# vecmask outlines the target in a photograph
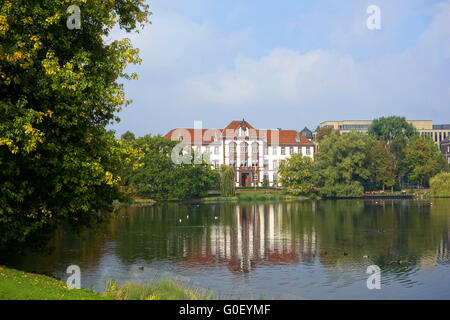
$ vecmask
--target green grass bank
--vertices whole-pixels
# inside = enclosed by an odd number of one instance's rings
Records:
[[[208,300],[213,298],[212,291],[206,292],[197,292],[183,286],[171,280],[163,279],[154,284],[148,283],[143,285],[129,282],[119,285],[117,281],[111,280],[107,283],[105,292],[101,293],[97,293],[91,290],[81,289],[69,289],[65,282],[53,278],[45,275],[29,273],[2,266],[0,266],[0,300]]]

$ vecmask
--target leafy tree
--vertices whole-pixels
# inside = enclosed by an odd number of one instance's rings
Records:
[[[131,141],[136,139],[134,133],[130,132],[131,131],[127,131],[123,134],[122,134],[121,138],[122,140],[126,140]]]
[[[140,165],[131,165],[123,169],[122,173],[124,184],[135,189],[138,195],[148,197],[155,200],[182,200],[206,196],[208,190],[217,187],[219,178],[217,171],[211,169],[210,165],[204,162],[197,164],[193,161],[188,164],[175,164],[171,157],[172,151],[178,142],[167,139],[160,136],[156,136],[146,135],[135,140],[126,142],[132,145],[135,150],[140,153]]]
[[[431,139],[418,136],[409,142],[405,158],[405,163],[408,169],[408,178],[410,182],[418,184],[418,187],[428,185],[430,178],[440,172],[444,170],[446,165],[444,156],[441,153],[439,149]]]
[[[328,128],[324,127],[324,128],[317,129],[316,138],[315,140],[319,143],[320,143],[322,139],[326,136],[333,134],[339,134],[339,131],[332,128]]]
[[[313,185],[312,182],[312,159],[306,156],[304,157],[300,154],[294,154],[285,160],[281,161],[278,173],[279,173],[280,179],[283,186],[288,188],[289,192],[295,194],[309,194],[312,190]]]
[[[227,197],[234,196],[235,194],[235,173],[233,167],[228,165],[221,165],[220,168],[220,191],[222,196]]]
[[[368,130],[369,134],[374,136],[378,139],[382,138],[389,144],[398,137],[404,137],[408,138],[416,134],[416,130],[412,124],[408,123],[404,117],[394,116],[388,117],[382,117],[374,120],[370,126]]]
[[[402,185],[403,178],[407,176],[408,168],[405,162],[406,153],[408,144],[408,140],[403,136],[399,136],[392,141],[389,145],[389,149],[391,153],[394,164],[395,169],[396,181],[398,185]]]
[[[371,155],[372,169],[374,170],[375,178],[376,182],[382,185],[383,192],[385,190],[385,186],[392,188],[395,184],[396,173],[396,169],[393,156],[383,138],[381,138],[374,146],[371,150]]]
[[[320,188],[321,196],[330,197],[359,196],[363,195],[364,189],[363,184],[371,177],[370,162],[370,137],[361,134],[356,131],[346,135],[331,134],[322,139],[319,150],[315,156],[313,171],[313,180],[315,185]]]
[[[127,75],[124,71],[128,63],[139,63],[138,50],[133,48],[127,39],[112,41],[105,40],[115,26],[130,32],[147,22],[150,14],[144,0],[80,1],[51,0],[31,1],[5,0],[0,3],[0,247],[13,248],[12,244],[21,244],[28,240],[34,244],[39,236],[54,228],[59,222],[66,219],[74,225],[89,225],[97,216],[92,213],[110,209],[112,201],[121,197],[120,178],[117,173],[129,151],[114,139],[113,134],[106,131],[105,126],[119,119],[114,115],[130,101],[125,99],[123,87],[118,80],[136,78],[135,74]],[[81,9],[81,28],[69,30],[66,25],[68,5],[78,5]]]
[[[438,197],[450,197],[450,173],[446,172],[443,172],[436,175],[430,179],[430,184],[432,195]]]

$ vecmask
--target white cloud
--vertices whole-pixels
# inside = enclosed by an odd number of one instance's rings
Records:
[[[407,49],[382,52],[381,47],[393,42],[386,30],[388,26],[395,27],[394,14],[386,15],[388,2],[384,1],[384,23],[380,34],[358,29],[360,22],[365,27],[364,11],[351,17],[348,24],[343,24],[343,18],[327,14],[333,30],[320,30],[330,36],[328,40],[334,49],[300,51],[289,48],[275,48],[256,58],[243,53],[246,45],[253,40],[249,28],[221,36],[207,22],[196,22],[174,11],[158,11],[153,17],[153,25],[141,34],[132,37],[135,46],[140,48],[144,63],[138,70],[141,79],[126,86],[127,92],[136,102],[120,115],[124,122],[118,127],[120,132],[130,129],[139,134],[147,133],[152,128],[163,133],[174,126],[187,127],[196,119],[205,120],[205,127],[220,127],[233,118],[250,117],[261,126],[275,127],[281,124],[292,128],[307,125],[314,129],[319,122],[329,119],[371,118],[383,115],[395,114],[404,115],[411,119],[425,118],[449,122],[450,80],[450,1],[436,6],[433,21],[422,35]],[[360,59],[352,53],[352,47],[362,50],[376,50],[376,54]],[[405,17],[414,17],[419,6],[413,6]],[[392,11],[399,12],[398,6]]]
[[[269,54],[258,59],[253,59],[242,56],[236,58],[233,68],[204,74],[195,74],[185,80],[184,89],[180,95],[185,103],[193,106],[206,104],[224,106],[230,109],[255,106],[267,114],[277,111],[291,110],[298,115],[313,111],[322,117],[331,118],[369,117],[385,114],[399,113],[409,116],[430,117],[429,110],[439,111],[443,108],[448,108],[449,98],[450,71],[448,57],[450,42],[450,3],[439,5],[434,21],[414,46],[400,53],[388,54],[361,61],[337,51],[316,50],[303,53],[285,48],[273,49]]]

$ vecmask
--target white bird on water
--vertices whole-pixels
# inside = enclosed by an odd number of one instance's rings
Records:
[[[182,221],[182,219],[179,219],[180,224]]]

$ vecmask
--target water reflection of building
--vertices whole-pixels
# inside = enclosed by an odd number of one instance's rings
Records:
[[[191,252],[184,252],[187,265],[192,267],[219,264],[225,264],[233,273],[247,273],[261,265],[281,265],[296,264],[303,260],[312,260],[317,250],[317,239],[314,231],[310,233],[304,233],[301,237],[299,233],[293,233],[291,229],[292,224],[288,221],[292,216],[282,214],[282,205],[262,205],[236,206],[234,210],[234,223],[230,226],[221,225],[212,227],[209,233],[204,234],[199,248]]]

